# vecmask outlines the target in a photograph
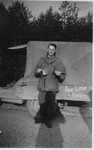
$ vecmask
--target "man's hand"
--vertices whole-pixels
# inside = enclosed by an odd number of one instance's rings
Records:
[[[42,69],[40,67],[37,71],[38,73],[42,72]]]
[[[55,73],[58,77],[61,73],[61,72],[56,70],[55,69]]]

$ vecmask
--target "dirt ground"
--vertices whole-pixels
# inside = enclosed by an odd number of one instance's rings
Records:
[[[0,148],[91,148],[92,146],[92,112],[91,108],[75,107],[66,107],[60,111],[52,121],[52,123],[53,127],[49,129],[44,125],[46,124],[35,124],[34,120],[27,111],[25,107],[13,105],[11,104],[7,104],[0,107]]]

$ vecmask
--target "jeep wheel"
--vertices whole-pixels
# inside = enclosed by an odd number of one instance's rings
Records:
[[[33,116],[31,117],[35,117],[35,116],[39,109],[40,108],[38,100],[27,100],[26,105],[27,109],[30,114],[31,115]]]

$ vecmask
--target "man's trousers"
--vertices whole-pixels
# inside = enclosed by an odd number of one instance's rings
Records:
[[[46,91],[48,92],[44,91],[39,91],[39,95],[38,96],[40,108],[39,112],[41,116],[49,119],[52,118],[55,112],[55,102],[56,92],[54,91]]]

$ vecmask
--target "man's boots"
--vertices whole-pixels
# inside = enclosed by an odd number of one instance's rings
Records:
[[[47,121],[46,119],[45,124],[48,128],[52,128],[52,125],[50,121],[48,119]]]
[[[35,117],[34,116],[35,123],[43,123],[45,118],[45,105],[46,107],[45,103],[44,103],[40,105],[40,108]]]
[[[52,128],[51,120],[47,115],[44,120],[45,125],[49,128]]]
[[[38,112],[34,118],[35,122],[36,123],[41,123],[42,117]]]

